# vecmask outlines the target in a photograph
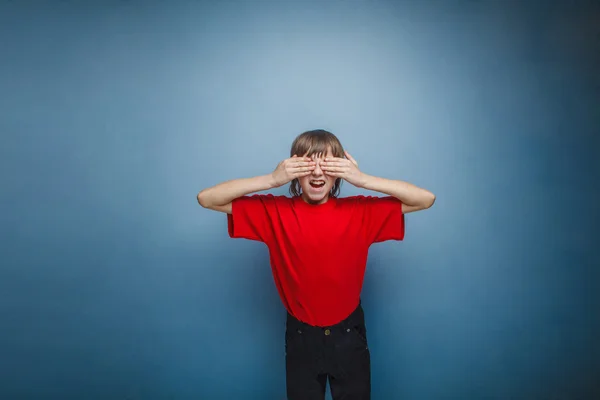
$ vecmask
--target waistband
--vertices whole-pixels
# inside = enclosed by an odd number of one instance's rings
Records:
[[[364,312],[361,301],[356,308],[348,317],[336,324],[329,326],[314,326],[299,320],[293,316],[288,311],[286,325],[288,330],[289,329],[307,331],[320,331],[328,329],[333,330],[353,328],[353,327],[364,324]]]

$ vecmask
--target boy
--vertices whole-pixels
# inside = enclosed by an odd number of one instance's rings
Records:
[[[324,130],[313,130],[299,135],[292,144],[290,158],[283,160],[271,174],[229,181],[201,191],[197,200],[203,207],[227,213],[229,237],[261,241],[268,246],[274,280],[287,313],[285,343],[287,400],[324,400],[327,378],[333,399],[370,400],[371,383],[370,360],[364,317],[360,297],[367,260],[368,250],[371,244],[388,240],[402,240],[404,236],[404,214],[430,208],[436,197],[430,192],[405,182],[370,176],[360,171],[357,162],[345,151],[336,136]],[[361,196],[338,198],[342,179],[360,188],[383,193],[383,197]],[[292,197],[251,194],[290,183]]]

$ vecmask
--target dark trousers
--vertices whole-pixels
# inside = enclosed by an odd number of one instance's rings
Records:
[[[288,400],[321,400],[325,398],[326,384],[328,377],[333,400],[370,400],[371,383],[370,364],[370,352],[368,348],[363,309],[360,304],[356,310],[342,322],[330,327],[315,327],[299,321],[288,313],[285,338],[286,360],[286,374],[287,396]]]

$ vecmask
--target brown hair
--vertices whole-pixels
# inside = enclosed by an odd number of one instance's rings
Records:
[[[333,133],[320,129],[305,132],[297,136],[291,147],[290,156],[296,155],[300,157],[305,155],[311,157],[317,153],[326,153],[329,147],[334,157],[344,158],[344,150],[339,139]],[[301,193],[301,188],[298,179],[294,179],[291,183],[289,190],[293,196],[299,196]],[[340,194],[341,178],[337,178],[330,192],[330,197],[336,197]]]

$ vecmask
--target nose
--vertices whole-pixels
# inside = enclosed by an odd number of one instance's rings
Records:
[[[315,168],[312,172],[312,175],[316,176],[320,176],[324,174],[323,173],[320,167],[320,159],[316,159],[318,160],[315,160]]]

